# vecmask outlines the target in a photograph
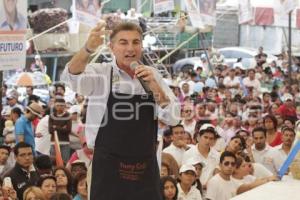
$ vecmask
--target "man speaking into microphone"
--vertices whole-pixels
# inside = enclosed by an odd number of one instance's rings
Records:
[[[139,64],[142,56],[142,30],[138,25],[128,22],[123,22],[117,25],[111,32],[109,46],[113,55],[113,61],[109,63],[98,63],[88,64],[90,55],[103,43],[103,36],[108,32],[104,30],[105,22],[100,22],[91,32],[84,47],[75,55],[67,65],[63,73],[63,80],[68,82],[75,91],[89,98],[85,131],[88,147],[94,149],[92,168],[92,176],[90,200],[160,200],[159,175],[158,166],[156,158],[157,124],[158,118],[169,125],[175,125],[179,122],[180,106],[172,92],[155,68]]]

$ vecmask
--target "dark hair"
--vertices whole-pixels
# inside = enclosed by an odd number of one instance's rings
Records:
[[[69,194],[72,194],[73,191],[71,190],[73,189],[72,186],[73,181],[72,176],[70,172],[67,168],[63,167],[59,167],[55,168],[53,173],[55,177],[55,173],[59,170],[65,171],[64,172],[66,175],[68,182],[67,186],[67,190]]]
[[[274,125],[274,129],[277,129],[278,123],[276,117],[273,115],[267,115],[263,118],[263,122],[265,125],[265,120],[267,119],[271,119],[272,120]]]
[[[64,83],[55,83],[54,86],[55,86],[55,90],[57,90],[58,87],[61,87],[65,92],[65,87]]]
[[[173,199],[173,200],[177,200],[178,194],[178,192],[177,183],[175,179],[169,176],[165,176],[167,177],[162,177],[160,180],[160,185],[161,195],[163,199],[164,200],[165,200],[164,193],[164,187],[166,182],[168,181],[173,183],[176,190],[175,195]]]
[[[11,113],[15,113],[16,114],[20,117],[22,114],[22,110],[18,107],[14,107],[13,109],[12,107]]]
[[[72,200],[71,196],[69,194],[63,193],[55,193],[51,196],[50,200]]]
[[[8,151],[9,155],[10,154],[11,148],[10,146],[4,145],[0,145],[0,149],[4,149]]]
[[[19,149],[22,148],[31,148],[32,150],[32,146],[31,145],[24,142],[19,142],[19,144],[18,142],[14,148],[14,154],[17,156],[19,152]]]
[[[263,127],[257,127],[253,129],[252,132],[252,137],[254,134],[254,132],[263,132],[263,133],[266,138],[266,129]]]
[[[236,162],[236,157],[234,153],[227,151],[225,151],[221,154],[220,159],[220,163],[222,163],[224,161],[225,157],[231,157],[235,159]]]
[[[172,135],[172,133],[170,129],[168,128],[163,131],[163,136],[168,136]]]
[[[173,134],[173,129],[179,127],[180,127],[184,129],[183,125],[179,124],[178,124],[174,126],[170,126],[171,134]]]
[[[282,134],[284,133],[282,132],[288,131],[293,132],[295,136],[296,134],[296,133],[294,129],[284,126],[281,130]]]
[[[35,161],[36,166],[39,170],[43,169],[41,170],[46,169],[52,169],[52,163],[50,157],[47,155],[41,155],[37,157]]]
[[[140,26],[134,23],[130,22],[122,22],[115,26],[115,27],[112,31],[112,33],[110,35],[110,41],[112,41],[117,34],[122,31],[137,31],[140,35],[142,39],[143,32]]]
[[[243,132],[247,134],[247,136],[250,136],[249,130],[248,132],[246,129],[241,129],[237,131],[236,134],[237,135],[241,136],[240,133]]]
[[[53,175],[45,174],[43,175],[41,175],[40,178],[37,183],[37,186],[41,188],[42,185],[44,181],[48,179],[52,179],[55,183],[56,185],[56,179]]]
[[[77,193],[78,193],[77,189],[78,183],[82,180],[87,177],[87,176],[86,172],[81,172],[77,174],[74,180],[74,192]]]
[[[286,116],[283,120],[283,122],[286,121],[290,121],[291,122],[294,127],[297,120],[297,117],[290,116]]]
[[[241,148],[244,149],[246,148],[246,144],[245,140],[242,136],[238,135],[233,136],[230,140],[231,141],[235,139],[240,139],[242,147],[241,145]]]

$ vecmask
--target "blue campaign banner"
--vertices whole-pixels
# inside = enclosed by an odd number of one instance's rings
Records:
[[[278,175],[281,179],[284,176],[287,171],[289,167],[293,161],[297,154],[300,149],[300,140],[298,140],[298,141],[291,151],[290,152],[287,158],[281,167],[278,173]]]

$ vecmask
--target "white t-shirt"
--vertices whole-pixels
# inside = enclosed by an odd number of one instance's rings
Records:
[[[250,79],[251,78],[247,77],[243,79],[243,84],[247,87],[253,87],[253,88],[257,95],[259,93],[261,89],[261,85],[259,80],[255,79],[254,80],[250,80]]]
[[[248,176],[243,177],[243,179],[237,179],[233,177],[231,177],[231,179],[236,185],[240,186],[244,184],[249,184],[255,181],[256,179],[256,177],[251,175],[246,175]]]
[[[48,124],[49,119],[49,115],[47,115],[41,119],[38,124],[36,130],[37,135],[38,133],[42,134],[42,137],[35,137],[36,151],[37,151],[41,153],[46,155],[50,155],[51,136],[49,133]]]
[[[199,190],[194,186],[192,186],[189,192],[187,193],[189,194],[185,194],[180,185],[180,183],[177,184],[178,190],[178,196],[177,200],[202,200],[202,198]]]
[[[207,188],[206,198],[212,200],[228,200],[235,196],[236,196],[237,190],[239,186],[232,180],[225,180],[218,174],[217,174],[214,176],[208,181]]]
[[[185,149],[176,147],[172,142],[168,147],[163,150],[164,153],[168,153],[172,155],[177,162],[178,166],[181,166],[182,164],[183,155],[186,151]]]
[[[184,123],[184,121],[181,122],[181,123],[183,126],[185,131],[189,132],[190,133],[192,138],[193,138],[196,124],[196,120],[193,120],[192,123],[188,124],[188,125]]]
[[[213,172],[216,167],[218,166],[220,159],[220,153],[218,152],[213,148],[211,148],[207,158],[202,155],[199,151],[198,149],[198,145],[194,145],[196,146],[193,146],[188,150],[184,153],[182,161],[183,164],[187,162],[190,158],[197,157],[199,157],[205,164],[204,168],[202,169],[202,173],[200,177],[200,180],[203,185],[206,184],[210,177],[211,178],[213,176]]]
[[[274,174],[270,171],[263,165],[259,163],[252,163],[254,170],[253,176],[255,176],[257,178],[263,178],[268,177],[273,175]]]
[[[271,156],[272,155],[271,151],[273,151],[273,147],[266,145],[265,149],[260,151],[258,151],[255,147],[255,145],[252,146],[252,151],[254,159],[255,162],[263,165],[270,171],[275,174],[276,174],[273,164],[273,160]]]
[[[279,145],[273,148],[272,151],[269,152],[269,154],[272,160],[273,167],[275,172],[277,172],[281,169],[280,168],[284,162],[287,158],[288,155],[285,152],[282,148],[282,144],[280,145]]]

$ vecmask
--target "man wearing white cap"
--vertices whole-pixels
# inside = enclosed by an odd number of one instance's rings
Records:
[[[202,198],[200,192],[193,184],[195,182],[197,173],[195,167],[192,165],[182,165],[179,172],[180,174],[180,181],[177,185],[178,189],[178,199],[183,200],[202,200]]]
[[[217,134],[213,125],[209,124],[203,124],[200,129],[198,133],[194,133],[199,135],[196,137],[198,144],[192,147],[187,151],[184,153],[182,163],[187,163],[187,162],[190,158],[195,157],[200,158],[205,165],[202,172],[203,172],[200,177],[200,179],[201,183],[205,186],[208,180],[213,176],[213,172],[219,162],[219,158],[220,156],[218,152],[213,148],[211,148],[215,141],[217,136]]]

